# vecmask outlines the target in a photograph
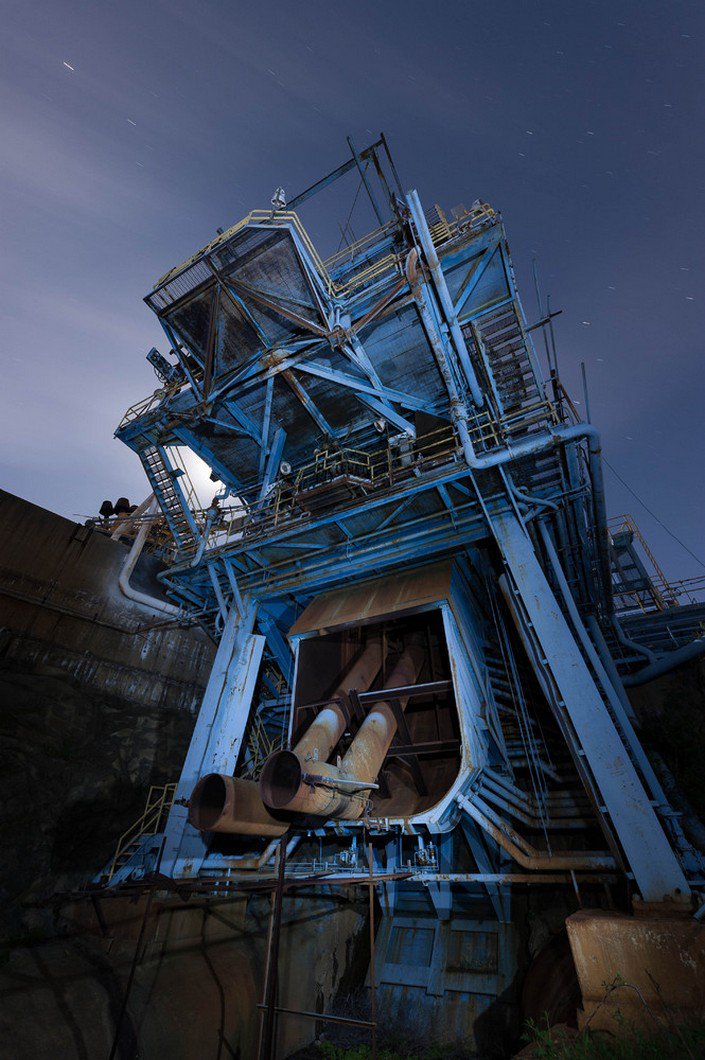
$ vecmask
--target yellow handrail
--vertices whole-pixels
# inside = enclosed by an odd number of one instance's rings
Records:
[[[246,778],[257,778],[267,758],[274,752],[282,749],[286,740],[286,733],[282,732],[276,736],[269,736],[259,715],[255,715],[247,745],[250,757],[250,762],[246,772],[241,775]]]
[[[146,397],[141,399],[127,409],[118,427],[118,431],[125,425],[144,413],[148,411],[163,400],[174,395],[185,385],[185,381],[180,381],[158,388]]]
[[[409,439],[409,451],[390,446],[370,451],[335,446],[315,451],[313,460],[295,469],[291,477],[276,483],[264,497],[240,494],[238,507],[228,520],[228,511],[223,511],[223,519],[212,529],[206,546],[209,550],[227,546],[235,536],[277,528],[282,518],[308,518],[300,503],[306,501],[306,492],[327,482],[346,477],[350,483],[364,489],[376,489],[417,473],[421,464],[434,466],[457,459],[460,446],[453,428],[449,423],[415,442]],[[488,451],[504,444],[521,429],[529,416],[534,424],[540,417],[552,423],[558,422],[556,407],[548,400],[540,400],[520,412],[498,418],[485,411],[474,411],[468,425],[473,443]]]
[[[253,210],[224,232],[219,234],[187,259],[164,274],[156,283],[152,294],[184,272],[204,256],[225,243],[247,226],[267,224],[273,227],[290,227],[294,229],[312,260],[317,271],[329,294],[341,295],[397,266],[401,260],[398,254],[390,253],[354,275],[344,283],[337,283],[331,278],[330,270],[339,266],[348,258],[351,262],[364,248],[372,245],[396,227],[396,221],[391,221],[367,234],[347,247],[323,261],[295,211]],[[431,227],[433,242],[439,245],[460,234],[466,229],[472,230],[480,225],[495,222],[496,213],[489,204],[477,202],[463,217],[449,221],[439,206],[434,207],[437,217]]]
[[[162,786],[151,786],[148,795],[143,813],[120,837],[107,876],[108,883],[112,878],[119,867],[120,858],[129,846],[143,835],[157,833],[163,816],[173,803],[177,783],[170,783]]]
[[[657,610],[664,610],[672,606],[679,606],[678,594],[669,581],[650,548],[633,516],[626,514],[609,518],[608,526],[612,534],[627,530],[636,538],[650,563],[656,576],[651,578],[651,594]],[[638,595],[638,591],[625,590],[617,595],[629,596],[636,595],[639,606],[644,610],[643,604]]]

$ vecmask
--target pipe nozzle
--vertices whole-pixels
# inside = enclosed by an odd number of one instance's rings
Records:
[[[263,804],[256,782],[214,773],[201,777],[193,790],[189,803],[189,822],[200,831],[217,832],[243,835],[280,836],[288,830],[290,824],[276,819]]]
[[[288,806],[293,800],[301,785],[303,774],[302,762],[293,751],[281,750],[270,755],[263,767],[259,782],[262,800],[265,805],[275,810]]]

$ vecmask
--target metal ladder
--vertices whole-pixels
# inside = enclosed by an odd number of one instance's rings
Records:
[[[139,455],[151,486],[174,538],[178,551],[183,552],[194,551],[196,540],[196,525],[174,471],[170,466],[167,456],[160,446],[152,445],[144,449]]]
[[[164,785],[150,787],[143,813],[119,838],[113,857],[106,871],[101,873],[95,882],[117,883],[121,881],[137,856],[142,853],[147,854],[150,843],[159,831],[164,817],[171,806],[174,798],[176,787],[175,782]]]
[[[545,422],[545,414],[530,415],[540,404],[543,396],[536,378],[527,347],[527,341],[513,304],[481,318],[478,329],[487,353],[488,362],[503,408],[504,415],[513,417],[525,415],[533,421],[526,424],[527,429],[541,427]]]

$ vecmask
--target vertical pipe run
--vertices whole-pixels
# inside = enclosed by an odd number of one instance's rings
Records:
[[[370,1019],[372,1024],[371,1031],[371,1060],[377,1060],[377,1019],[376,996],[375,967],[375,935],[373,865],[372,845],[368,842],[368,863],[370,880],[369,885],[369,914],[370,936]]]
[[[135,589],[130,584],[130,578],[139,559],[151,527],[151,520],[147,519],[141,525],[120,571],[118,578],[118,584],[121,591],[127,598],[148,607],[178,617],[182,616],[180,608]],[[153,494],[146,508],[146,515],[156,514],[158,506]]]
[[[286,838],[282,838],[279,849],[279,859],[276,888],[273,897],[265,980],[264,999],[265,1008],[262,1021],[258,1056],[259,1060],[274,1060],[274,1039],[276,1008],[276,998],[278,979],[278,960],[285,872],[287,843]]]
[[[534,439],[523,439],[514,445],[479,456],[474,451],[468,428],[468,410],[456,386],[437,326],[429,307],[416,271],[416,250],[414,247],[407,258],[406,274],[427,334],[449,394],[451,419],[458,434],[465,458],[470,468],[479,470],[500,465],[527,455],[538,453],[557,445],[585,439],[588,443],[588,460],[593,496],[593,511],[597,534],[597,549],[604,594],[611,607],[612,592],[604,488],[601,461],[601,446],[599,433],[588,423],[554,429]],[[430,233],[416,192],[410,192],[407,198],[425,253],[433,272],[433,261],[438,262]],[[459,333],[475,386],[469,379],[474,400],[480,405],[484,404],[484,397],[479,389],[464,341]],[[450,299],[442,272],[438,264],[438,271],[446,294]],[[461,355],[463,366],[468,371],[465,361]],[[456,333],[450,326],[455,341]]]

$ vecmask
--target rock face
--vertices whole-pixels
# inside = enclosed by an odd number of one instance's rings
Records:
[[[128,546],[0,491],[0,873],[0,932],[9,943],[0,971],[0,1053],[30,1060],[110,1055],[148,900],[100,899],[100,918],[91,903],[48,905],[43,900],[91,880],[108,863],[120,835],[141,815],[149,788],[177,780],[214,656],[213,645],[199,629],[181,627],[159,611],[123,598],[116,582]],[[257,1051],[270,907],[266,896],[230,899],[154,900],[148,912],[116,1056],[133,1058],[253,1057]],[[351,968],[363,975],[367,962],[366,909],[346,893],[284,898],[278,1004],[325,1012]],[[276,1055],[287,1055],[311,1040],[316,1024],[304,1017],[279,1016]],[[144,556],[132,577],[140,591],[159,597],[158,562]]]
[[[154,902],[147,917],[126,1012],[120,1030],[117,1057],[184,1060],[237,1057],[247,1060],[256,1056],[265,970],[269,917],[269,900],[260,896],[216,901]],[[10,1055],[17,1060],[79,1060],[110,1055],[145,910],[145,898],[135,902],[119,899],[103,899],[104,937],[89,905],[66,910],[67,937],[14,947],[0,971],[0,1033],[4,1042],[14,1042]],[[363,966],[367,961],[365,908],[343,894],[302,898],[285,896],[280,951],[278,1004],[282,1007],[326,1012],[344,983],[343,977],[361,951]],[[314,1037],[316,1021],[299,1016],[279,1015],[277,1022],[277,1056],[288,1056]]]
[[[210,669],[215,648],[200,628],[184,628],[161,611],[124,598],[117,580],[129,546],[0,491],[0,832],[3,852],[0,861],[0,935],[18,938],[26,931],[50,930],[50,914],[28,909],[26,905],[57,890],[72,889],[95,876],[112,855],[118,837],[141,815],[149,787],[177,780]],[[144,555],[132,577],[139,589],[159,598],[158,560]]]
[[[629,688],[630,697],[642,727],[642,735],[650,752],[662,758],[678,782],[678,789],[674,789],[664,780],[670,796],[677,803],[685,797],[701,820],[705,822],[705,787],[702,782],[703,762],[705,758],[705,727],[702,723],[705,706],[705,656],[701,655],[667,674],[640,686]],[[700,834],[699,843],[705,841],[705,831]]]

